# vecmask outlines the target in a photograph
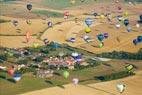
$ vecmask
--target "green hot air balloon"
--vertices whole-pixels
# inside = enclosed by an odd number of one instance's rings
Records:
[[[67,78],[69,77],[69,72],[68,71],[64,71],[63,74],[64,77]]]

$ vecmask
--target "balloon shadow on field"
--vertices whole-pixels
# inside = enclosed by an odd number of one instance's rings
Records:
[[[64,89],[66,88],[62,85],[56,85],[56,86],[61,88]]]

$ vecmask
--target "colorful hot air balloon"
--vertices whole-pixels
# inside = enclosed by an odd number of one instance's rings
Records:
[[[32,21],[30,20],[26,20],[26,23],[29,25],[33,24],[32,23]]]
[[[100,35],[97,35],[98,40],[102,42],[104,39],[104,35],[102,34],[98,34]]]
[[[18,73],[15,73],[13,76],[13,78],[15,81],[16,82],[20,81],[21,79],[21,77],[22,75]]]
[[[85,22],[88,27],[91,25],[92,25],[93,21],[91,18],[87,18],[86,17]]]
[[[104,38],[108,38],[109,34],[108,33],[104,33]]]
[[[69,72],[68,71],[64,71],[63,74],[64,77],[67,78],[69,77]]]
[[[130,64],[129,65],[125,67],[128,72],[131,72],[133,70],[134,66]]]
[[[134,45],[137,45],[138,44],[138,40],[136,39],[134,39],[133,42]]]
[[[64,19],[68,19],[69,15],[69,12],[67,11],[65,12],[64,13]]]
[[[27,8],[30,12],[32,8],[32,4],[28,3],[27,6]]]
[[[13,76],[14,72],[14,69],[8,69],[7,72],[10,76]]]
[[[125,89],[125,85],[121,83],[120,83],[116,85],[117,91],[118,89],[119,93],[123,93]]]
[[[13,20],[12,23],[15,27],[18,26],[18,21],[17,20]]]
[[[53,26],[52,22],[49,21],[48,23],[48,27],[52,27]]]
[[[128,26],[127,29],[128,32],[131,32],[132,30],[130,26]]]
[[[85,30],[86,33],[90,33],[91,31],[92,30],[88,27],[86,27]]]
[[[77,62],[81,62],[82,60],[82,55],[78,55],[75,59]]]
[[[124,16],[127,17],[128,17],[128,12],[124,12]]]
[[[71,42],[73,43],[77,40],[76,39],[72,37],[73,38],[69,38],[69,42]]]
[[[129,25],[129,20],[127,19],[124,20],[124,25],[127,26]]]
[[[137,37],[138,42],[142,42],[142,35],[140,36]]]
[[[44,39],[43,41],[46,46],[49,42],[49,40],[48,39]]]

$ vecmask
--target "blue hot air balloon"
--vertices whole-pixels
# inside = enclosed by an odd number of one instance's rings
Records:
[[[127,26],[129,25],[129,20],[127,19],[124,20],[124,25]]]
[[[137,45],[138,44],[138,40],[136,39],[134,39],[133,42],[134,45]]]
[[[128,33],[129,32],[133,31],[132,30],[130,26],[128,27],[127,28]]]
[[[15,73],[13,76],[13,78],[16,82],[21,80],[22,74],[19,73]]]
[[[99,34],[98,36],[97,34],[97,37],[99,41],[103,41],[104,39],[104,35],[103,34]]]
[[[91,18],[87,18],[86,17],[85,22],[88,27],[91,25],[92,25],[93,21]]]
[[[142,42],[142,36],[138,36],[137,38],[138,42]]]
[[[80,53],[79,55],[74,58],[77,62],[83,61],[82,60],[82,55]]]

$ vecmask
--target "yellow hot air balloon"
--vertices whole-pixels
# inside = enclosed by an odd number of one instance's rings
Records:
[[[33,48],[36,48],[40,45],[38,43],[33,43]]]
[[[70,0],[70,3],[73,4],[77,1],[74,0]]]
[[[91,30],[88,26],[86,29],[85,27],[85,32],[88,33],[92,32],[91,31]]]
[[[128,17],[128,12],[126,12],[128,11],[124,12],[124,17]]]
[[[100,19],[104,19],[105,17],[102,13],[100,16]]]

